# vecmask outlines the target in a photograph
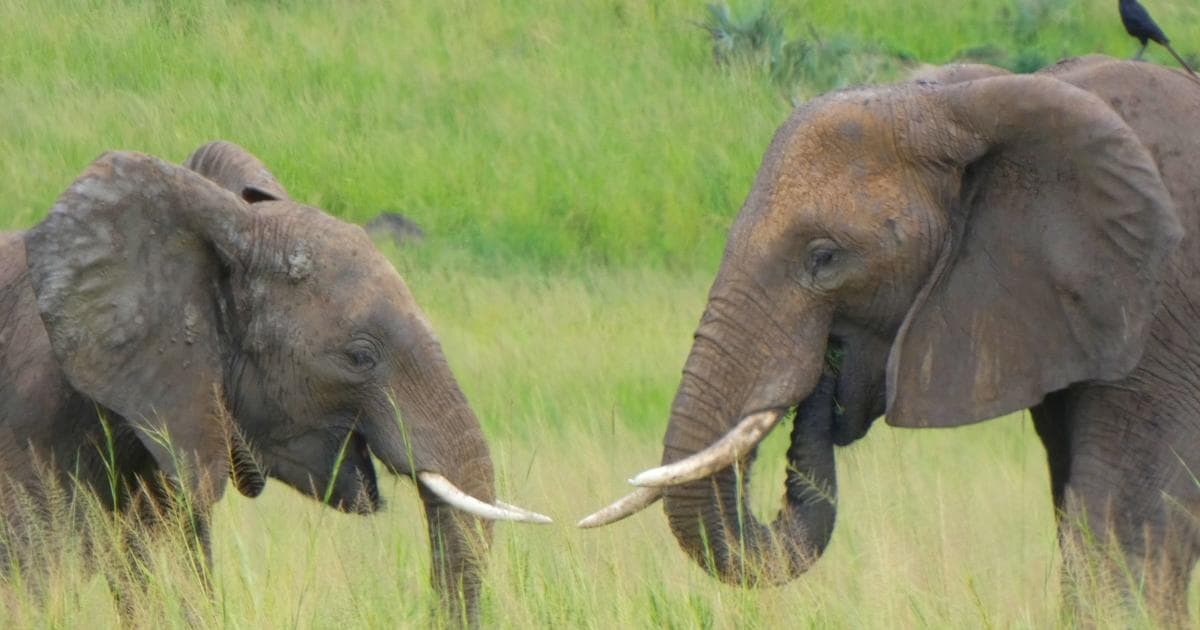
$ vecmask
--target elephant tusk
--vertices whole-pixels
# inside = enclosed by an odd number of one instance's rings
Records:
[[[524,515],[530,518],[530,522],[545,523],[553,523],[550,517],[526,509],[518,506],[497,500],[493,503],[497,507]]]
[[[705,449],[681,460],[642,472],[628,481],[633,485],[645,487],[673,486],[708,477],[732,464],[755,447],[774,427],[784,415],[780,410],[770,410],[748,415],[725,435]]]
[[[552,519],[544,515],[504,504],[495,505],[484,502],[462,491],[442,475],[424,471],[417,474],[419,481],[429,490],[449,505],[483,519],[492,520],[540,523],[552,523]]]
[[[621,520],[642,510],[663,497],[663,489],[655,487],[640,488],[602,509],[582,519],[577,523],[577,527],[586,529],[600,527]]]

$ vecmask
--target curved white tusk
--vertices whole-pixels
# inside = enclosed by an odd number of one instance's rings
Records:
[[[519,511],[505,507],[489,504],[463,492],[441,474],[423,471],[417,474],[419,481],[429,490],[448,504],[458,509],[483,519],[539,523],[552,523],[551,519],[543,515],[523,510]]]
[[[644,509],[663,497],[663,489],[655,487],[640,488],[602,509],[580,520],[576,525],[581,528],[594,528],[606,525],[623,519]]]
[[[628,481],[634,485],[648,487],[673,486],[708,477],[732,464],[755,447],[774,427],[784,415],[781,411],[772,410],[755,413],[745,417],[729,432],[707,448],[681,460],[642,472]]]

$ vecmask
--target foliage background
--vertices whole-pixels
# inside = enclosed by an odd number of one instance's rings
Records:
[[[555,270],[599,263],[676,268],[712,268],[719,255],[725,227],[741,203],[764,147],[796,98],[855,83],[894,80],[919,63],[941,63],[964,57],[1019,67],[1086,52],[1130,56],[1137,45],[1123,33],[1113,5],[1075,0],[971,0],[736,2],[733,19],[749,20],[766,7],[784,38],[814,49],[782,86],[759,68],[714,64],[711,39],[700,27],[710,14],[703,3],[674,0],[570,0],[475,2],[182,0],[145,2],[0,0],[0,177],[8,184],[7,207],[12,225],[30,225],[81,167],[105,148],[132,148],[179,161],[209,138],[232,138],[259,154],[299,198],[357,222],[385,208],[402,211],[429,229],[435,250],[464,249],[474,257]],[[1200,47],[1200,6],[1177,0],[1158,0],[1150,8],[1186,55]],[[1169,59],[1152,48],[1152,59]]]

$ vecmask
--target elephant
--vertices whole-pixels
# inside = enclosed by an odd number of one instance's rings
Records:
[[[105,509],[120,513],[146,511],[151,529],[186,500],[195,552],[206,571],[211,562],[208,516],[231,476],[238,491],[254,497],[268,476],[343,511],[370,513],[381,507],[373,456],[392,474],[411,477],[420,489],[433,557],[432,577],[447,623],[478,625],[480,588],[494,520],[548,522],[547,517],[496,501],[493,465],[479,422],[453,375],[432,327],[399,275],[360,228],[295,201],[257,158],[235,144],[218,140],[198,148],[181,167],[141,153],[109,151],[99,157],[66,189],[41,224],[0,238],[0,466],[6,495],[39,495],[48,479],[94,495]],[[2,516],[12,532],[34,516],[13,510],[8,501]],[[5,555],[20,561],[19,541],[8,540]]]
[[[1199,128],[1200,91],[1180,72],[1153,65],[1091,56],[1064,61],[1029,75],[1012,75],[997,68],[955,66],[916,81],[848,89],[818,97],[794,110],[769,145],[745,202],[734,221],[670,410],[661,464],[630,479],[640,489],[579,522],[580,527],[599,527],[635,513],[661,498],[673,535],[689,556],[717,578],[736,584],[775,584],[794,579],[817,561],[832,536],[836,514],[835,449],[861,439],[881,415],[893,427],[954,427],[1028,409],[1045,451],[1064,567],[1064,610],[1079,610],[1078,573],[1107,545],[1118,550],[1100,559],[1100,572],[1129,604],[1142,598],[1157,618],[1186,620],[1186,587],[1200,548],[1200,487],[1191,471],[1200,470],[1200,224]],[[795,409],[783,508],[771,524],[761,523],[747,508],[745,484],[758,442]]]

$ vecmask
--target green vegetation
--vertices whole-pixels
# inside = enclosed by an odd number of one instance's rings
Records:
[[[839,453],[840,520],[828,553],[809,575],[785,587],[746,592],[716,584],[678,552],[659,509],[595,533],[574,530],[573,520],[624,492],[626,476],[658,461],[666,413],[730,222],[749,188],[763,150],[794,99],[858,82],[895,80],[920,63],[942,63],[965,55],[1023,70],[1063,56],[1098,52],[1127,57],[1137,46],[1121,30],[1114,3],[1073,0],[775,1],[769,11],[780,49],[798,50],[778,70],[752,53],[741,61],[717,63],[712,35],[696,25],[720,17],[701,2],[616,0],[383,2],[206,0],[138,2],[0,0],[0,181],[4,182],[3,228],[31,226],[90,160],[106,148],[137,149],[176,161],[210,138],[234,139],[260,156],[297,198],[359,223],[385,208],[403,212],[427,229],[423,247],[399,250],[383,243],[432,319],[494,449],[503,496],[558,518],[549,528],[499,526],[485,604],[486,624],[501,627],[1046,627],[1058,621],[1058,558],[1042,451],[1027,420],[1012,418],[954,430],[904,432],[877,425],[864,441]],[[423,627],[432,606],[424,526],[409,482],[397,480],[387,512],[369,519],[333,513],[272,482],[256,502],[229,495],[218,506],[214,527],[217,599],[211,607],[197,599],[196,575],[167,547],[154,547],[161,566],[139,614],[181,628],[195,615],[209,627]],[[95,627],[116,622],[105,583],[69,552],[38,599],[21,584],[0,592],[1,627]],[[1149,7],[1185,53],[1200,50],[1200,8],[1180,0],[1155,0]],[[765,445],[755,480],[757,510],[769,516],[781,494],[784,428]],[[759,2],[734,2],[725,17],[730,28],[758,15]]]
[[[840,513],[829,551],[808,575],[784,587],[745,591],[718,584],[683,556],[657,507],[603,530],[577,531],[573,520],[627,491],[626,477],[659,459],[661,429],[708,277],[655,271],[605,272],[574,277],[520,273],[497,279],[441,268],[420,272],[409,268],[415,292],[436,323],[456,372],[485,425],[498,469],[501,496],[547,512],[559,521],[549,526],[498,525],[484,604],[487,627],[682,628],[1051,627],[1058,620],[1059,564],[1042,450],[1027,419],[1014,417],[953,430],[929,431],[893,430],[880,423],[863,442],[839,452]],[[155,546],[155,560],[173,570],[158,570],[139,614],[182,627],[190,607],[210,627],[250,628],[425,627],[434,599],[427,581],[429,561],[420,504],[408,479],[384,480],[388,509],[371,517],[338,514],[274,482],[253,502],[231,492],[218,504],[214,526],[217,602],[206,609],[193,570],[169,547]],[[104,581],[71,558],[56,569],[46,604],[19,590],[3,627],[103,627],[117,620]],[[764,446],[754,480],[755,509],[764,517],[775,513],[783,487],[783,452],[790,427],[780,427]]]
[[[710,269],[719,255],[724,231],[748,189],[762,152],[795,98],[858,82],[891,80],[915,63],[940,63],[967,54],[1017,67],[1018,61],[1096,52],[1127,56],[1135,49],[1108,3],[1077,0],[942,0],[770,3],[781,38],[808,51],[783,87],[756,72],[714,63],[712,38],[699,27],[711,14],[702,2],[610,0],[527,2],[384,2],[198,0],[141,2],[0,0],[0,170],[11,225],[29,225],[42,215],[67,182],[104,148],[134,148],[179,161],[207,139],[232,138],[261,156],[298,197],[355,221],[366,221],[383,207],[404,212],[429,229],[433,249],[465,249],[471,256],[509,265],[575,269],[596,263]],[[1158,0],[1151,8],[1186,54],[1200,48],[1200,8],[1178,0]],[[763,0],[732,2],[731,20],[752,18]]]

